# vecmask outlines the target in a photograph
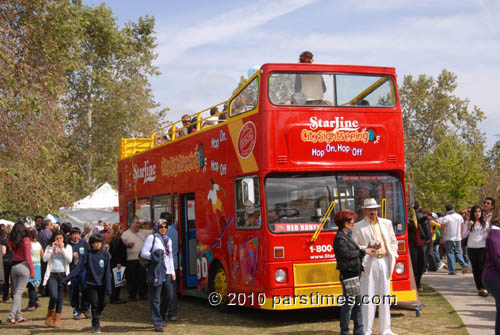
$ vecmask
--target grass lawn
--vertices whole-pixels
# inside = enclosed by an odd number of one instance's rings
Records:
[[[277,312],[239,308],[226,312],[217,311],[203,299],[184,297],[179,300],[179,308],[178,321],[166,324],[165,334],[212,334],[235,335],[257,334],[296,335],[339,335],[339,309],[318,309],[287,311],[277,311]],[[468,334],[464,325],[458,315],[442,296],[430,287],[425,286],[420,300],[425,306],[420,317],[416,317],[415,311],[396,308],[392,309],[392,330],[399,334],[443,334],[464,335]],[[42,306],[34,312],[23,312],[23,316],[31,320],[15,325],[7,325],[6,320],[10,307],[10,303],[0,303],[0,314],[2,321],[0,328],[0,334],[63,334],[90,333],[90,319],[72,320],[72,310],[67,300],[65,300],[61,329],[47,328],[44,323],[49,298],[41,298]],[[133,334],[153,334],[148,302],[138,301],[120,305],[107,305],[103,313],[101,324],[104,334],[118,334],[126,332]],[[378,321],[375,322],[374,333],[378,334]],[[23,306],[27,306],[27,299],[23,297]]]

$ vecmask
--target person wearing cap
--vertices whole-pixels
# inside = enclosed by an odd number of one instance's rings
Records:
[[[84,282],[91,307],[92,318],[91,323],[93,333],[101,333],[100,323],[101,315],[105,307],[105,294],[111,295],[111,281],[110,256],[108,252],[103,250],[104,240],[103,236],[98,233],[93,233],[89,239],[89,251],[79,259],[78,265],[61,281],[63,285],[79,276],[84,272],[86,273]]]
[[[98,231],[96,232],[101,232],[104,228],[103,222],[105,222],[101,219],[100,218],[97,222],[97,226],[96,224],[95,229]]]
[[[73,309],[73,317],[75,320],[79,319],[82,312],[87,319],[90,315],[90,304],[87,298],[87,293],[84,286],[85,276],[85,272],[71,280],[69,294],[71,305]],[[70,239],[69,244],[72,248],[73,254],[73,259],[70,265],[70,271],[77,267],[80,260],[88,253],[90,248],[88,243],[85,240],[81,239],[81,231],[79,227],[72,227],[70,231]]]
[[[147,275],[147,282],[150,292],[150,304],[154,328],[156,332],[163,332],[169,305],[173,292],[173,283],[176,279],[173,257],[172,242],[167,233],[168,225],[167,221],[163,219],[159,219],[154,226],[154,233],[148,236],[145,241],[141,251],[141,256],[149,261]]]
[[[360,279],[361,285],[361,294],[370,297],[377,295],[381,297],[390,295],[390,279],[396,263],[398,243],[390,220],[378,217],[378,209],[381,207],[374,198],[369,198],[364,200],[362,208],[365,212],[365,217],[355,225],[352,236],[354,241],[363,249],[373,247],[377,250],[373,254],[368,256],[363,272]],[[395,335],[390,328],[391,323],[390,310],[390,305],[387,303],[379,305],[379,335]],[[362,305],[362,316],[365,335],[371,335],[377,306],[378,305],[371,303]]]

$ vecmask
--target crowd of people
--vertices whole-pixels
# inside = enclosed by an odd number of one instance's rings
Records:
[[[488,291],[484,287],[482,279],[485,256],[486,239],[491,228],[495,206],[495,200],[489,196],[484,200],[483,207],[476,205],[457,211],[449,204],[445,206],[446,212],[433,213],[422,208],[416,202],[414,208],[414,215],[411,215],[408,228],[408,236],[410,247],[410,251],[417,288],[421,290],[420,280],[425,271],[435,271],[447,267],[449,275],[457,275],[456,262],[460,265],[463,273],[472,272],[479,297],[488,297]],[[446,258],[446,263],[441,259]]]
[[[170,213],[164,212],[151,230],[142,229],[140,218],[133,217],[126,232],[120,223],[113,224],[100,220],[96,223],[89,222],[85,224],[83,234],[79,228],[67,222],[60,224],[37,215],[33,226],[21,220],[11,226],[0,225],[0,282],[2,286],[3,302],[7,302],[12,298],[11,310],[7,318],[7,323],[16,324],[27,321],[22,312],[33,311],[41,306],[40,295],[49,297],[45,322],[48,327],[60,328],[64,297],[67,292],[73,311],[73,319],[91,318],[92,332],[101,333],[100,322],[101,314],[105,307],[105,295],[110,295],[110,304],[122,304],[127,303],[119,297],[123,276],[116,274],[124,271],[127,279],[128,301],[147,300],[149,289],[152,318],[155,331],[162,332],[166,321],[175,321],[177,312],[176,280],[178,245],[178,234]],[[28,289],[28,306],[22,310],[21,303],[23,292]],[[147,260],[141,263],[140,258]]]
[[[433,213],[420,208],[418,202],[410,213],[410,219],[408,223],[408,240],[415,281],[418,291],[422,291],[421,280],[424,271],[436,271],[447,267],[449,275],[457,275],[456,262],[460,264],[463,274],[471,269],[479,296],[486,297],[490,294],[495,298],[497,311],[496,318],[496,335],[500,333],[500,215],[494,216],[495,200],[488,196],[482,206],[476,205],[456,212],[451,204],[445,206],[446,212]],[[333,244],[344,295],[353,300],[341,306],[340,321],[341,335],[349,335],[349,325],[351,318],[354,322],[354,335],[372,334],[373,322],[377,306],[379,315],[379,334],[387,335],[394,334],[390,328],[390,306],[387,302],[378,305],[371,303],[361,303],[361,297],[386,296],[390,295],[390,277],[394,269],[398,246],[391,221],[378,217],[379,205],[374,198],[364,199],[362,207],[363,213],[361,220],[355,223],[356,214],[348,209],[335,213],[334,220],[339,229],[335,237]]]
[[[445,212],[433,213],[419,207],[417,202],[414,207],[414,212],[409,222],[408,233],[410,252],[417,289],[421,291],[421,277],[427,271],[436,271],[447,267],[449,275],[458,275],[456,262],[462,267],[462,273],[472,272],[476,289],[479,296],[486,297],[491,294],[495,298],[497,311],[496,322],[496,334],[500,334],[500,241],[498,236],[500,228],[500,216],[495,216],[495,199],[486,196],[482,205],[476,204],[470,207],[461,209],[457,212],[450,203],[445,206]],[[446,263],[442,261],[446,257]]]
[[[163,332],[166,321],[176,321],[177,311],[178,234],[170,213],[163,212],[150,230],[142,229],[140,218],[132,217],[126,232],[120,223],[111,224],[101,221],[85,224],[83,232],[69,223],[56,224],[50,220],[37,215],[33,227],[20,220],[13,227],[0,225],[0,279],[4,303],[12,297],[11,309],[7,319],[8,323],[15,324],[26,321],[22,314],[21,301],[23,292],[28,289],[28,305],[23,311],[33,311],[41,306],[39,295],[47,295],[49,299],[45,324],[49,327],[60,328],[64,297],[68,290],[74,319],[91,318],[92,331],[100,334],[100,318],[105,306],[105,294],[109,295],[111,304],[127,303],[120,298],[120,286],[115,277],[116,271],[124,268],[127,285],[128,301],[148,300],[148,290],[152,322],[156,332]],[[424,272],[448,268],[448,275],[457,275],[457,261],[464,272],[472,271],[479,296],[486,297],[491,294],[495,299],[497,308],[496,334],[500,334],[500,216],[494,216],[495,200],[488,196],[482,206],[476,205],[456,212],[451,204],[445,206],[446,212],[433,213],[422,208],[416,202],[408,223],[408,239],[415,281],[418,290],[422,292],[421,279]],[[398,255],[398,244],[391,221],[378,216],[379,205],[374,198],[363,200],[363,216],[355,223],[356,214],[348,209],[335,213],[334,220],[339,229],[333,243],[344,296],[350,301],[341,306],[340,321],[341,335],[349,334],[350,319],[354,320],[354,335],[371,334],[377,309],[379,317],[379,334],[387,335],[394,334],[391,329],[390,303],[370,301],[361,303],[362,297],[390,296],[390,280]]]

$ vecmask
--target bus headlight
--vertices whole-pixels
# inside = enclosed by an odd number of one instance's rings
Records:
[[[286,277],[286,272],[282,269],[278,269],[275,273],[275,280],[280,283],[282,283],[286,281],[287,275]]]
[[[405,271],[405,265],[401,262],[397,262],[395,268],[397,274],[403,274]]]

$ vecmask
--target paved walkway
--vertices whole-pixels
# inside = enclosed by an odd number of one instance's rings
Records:
[[[464,323],[470,335],[494,335],[495,317],[496,313],[494,297],[488,296],[487,298],[478,296],[476,288],[472,274],[466,274],[448,275],[446,270],[440,270],[437,272],[426,272],[422,278],[422,282],[432,287],[445,297],[457,312]]]

